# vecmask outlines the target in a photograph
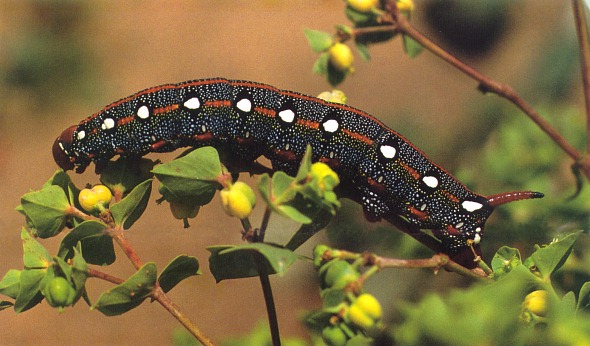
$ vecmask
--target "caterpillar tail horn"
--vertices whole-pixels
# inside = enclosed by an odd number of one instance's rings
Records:
[[[544,194],[539,192],[525,191],[519,191],[517,192],[510,192],[498,194],[487,197],[488,202],[490,206],[494,208],[501,205],[516,201],[530,199],[535,199],[544,197]]]

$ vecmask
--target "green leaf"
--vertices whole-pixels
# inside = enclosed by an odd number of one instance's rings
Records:
[[[0,294],[4,295],[11,298],[16,299],[20,290],[20,281],[21,271],[14,269],[10,269],[4,276],[0,282]]]
[[[520,253],[518,249],[503,246],[497,251],[492,260],[491,265],[494,272],[494,279],[497,279],[508,273],[512,270],[517,266],[522,264],[521,259]]]
[[[127,196],[120,201],[112,205],[110,208],[112,214],[116,225],[122,225],[124,229],[129,229],[133,224],[143,213],[148,204],[149,199],[152,187],[152,179],[148,179],[135,187]]]
[[[275,209],[280,205],[291,200],[295,197],[297,192],[291,184],[296,180],[280,170],[273,174],[272,178],[266,173],[261,176],[259,182],[258,187],[260,194],[270,208]]]
[[[197,258],[191,256],[181,255],[177,257],[166,266],[159,277],[158,281],[163,291],[168,292],[179,283],[183,280],[191,276],[200,275],[202,274],[199,268],[199,264]]]
[[[43,300],[43,296],[40,291],[41,284],[47,273],[47,269],[27,269],[22,271],[20,277],[20,290],[15,302],[14,309],[16,313],[23,312],[35,306]]]
[[[295,180],[300,181],[302,181],[307,178],[311,170],[312,162],[312,156],[313,154],[311,145],[307,144],[306,149],[301,161],[297,174],[295,177]]]
[[[48,268],[52,261],[51,257],[48,251],[38,241],[31,237],[29,233],[26,229],[22,228],[21,235],[23,246],[23,261],[25,268],[30,269],[44,269]]]
[[[304,29],[304,33],[312,50],[315,52],[322,52],[330,48],[334,42],[333,38],[331,34],[326,32],[308,29]]]
[[[565,311],[569,312],[570,315],[574,315],[576,310],[576,297],[574,293],[575,292],[569,291],[564,295],[559,303],[561,305],[561,309],[565,310]]]
[[[210,269],[217,282],[227,279],[232,279],[259,276],[258,266],[254,256],[260,256],[267,274],[269,275],[277,273],[282,276],[287,270],[299,257],[293,252],[287,249],[264,243],[254,243],[237,246],[230,245],[226,246],[214,246],[206,248],[212,253],[209,259]]]
[[[67,214],[70,204],[64,191],[60,186],[52,185],[40,190],[28,193],[21,197],[21,205],[26,215],[36,230],[38,236],[42,238],[46,238],[54,236],[60,232],[64,227],[68,218]]]
[[[357,50],[357,51],[363,60],[367,62],[370,61],[371,57],[368,46],[366,44],[356,41],[358,42],[355,42]]]
[[[580,290],[579,295],[577,306],[577,311],[584,310],[587,312],[590,312],[590,282],[585,282],[582,286]]]
[[[314,218],[311,223],[307,224],[303,224],[292,237],[289,241],[284,247],[293,251],[304,243],[315,234],[323,229],[328,225],[331,220],[332,216],[328,211],[324,210],[320,210],[318,214]]]
[[[574,244],[582,232],[583,231],[578,231],[553,242],[548,245],[537,250],[525,261],[524,265],[532,271],[537,271],[543,278],[547,278],[564,264],[571,252]]]
[[[160,191],[163,195],[165,199],[169,201],[181,199],[201,200],[203,205],[208,203],[213,197],[219,185],[217,179],[222,173],[222,168],[217,151],[211,147],[204,147],[195,150],[182,157],[176,159],[170,162],[158,166],[152,171],[161,182]]]
[[[323,75],[327,74],[328,70],[329,58],[329,53],[326,52],[319,55],[320,56],[316,59],[312,68],[312,72],[319,75]]]
[[[399,320],[404,321],[396,326],[392,333],[399,344],[410,345],[421,345],[432,344],[433,340],[439,345],[472,345],[475,339],[478,344],[493,345],[505,345],[507,340],[518,340],[519,324],[518,318],[523,297],[537,279],[530,271],[523,266],[518,266],[501,279],[485,286],[473,286],[468,289],[457,289],[452,291],[444,297],[433,294],[429,294],[416,305],[408,306],[402,311],[403,315]]]
[[[115,260],[114,248],[112,238],[104,233],[108,226],[100,222],[91,220],[83,222],[70,231],[62,240],[59,247],[58,256],[64,259],[72,258],[75,255],[74,248],[79,241],[84,254],[84,258],[87,263],[98,265],[107,265],[112,264]]]
[[[74,287],[76,291],[76,295],[74,301],[75,303],[85,292],[85,284],[88,277],[88,268],[87,263],[84,258],[82,254],[82,246],[79,242],[74,249],[75,254],[71,262],[71,280],[74,284]]]
[[[67,195],[71,205],[77,205],[77,199],[74,197],[79,195],[80,190],[75,186],[71,180],[70,176],[65,172],[59,168],[54,174],[42,187],[45,188],[53,185],[61,187],[66,195]]]
[[[302,197],[299,197],[292,201],[287,204],[277,206],[275,210],[280,214],[296,222],[304,224],[308,224],[312,222],[314,216],[317,210],[314,206]]]
[[[150,294],[156,283],[157,272],[156,265],[150,262],[141,267],[136,273],[123,283],[102,293],[98,300],[91,309],[96,309],[107,316],[113,316],[120,315],[140,305]]]
[[[403,39],[403,47],[405,52],[408,57],[413,58],[417,56],[423,51],[423,47],[419,43],[409,36],[407,35],[402,35]]]
[[[364,13],[365,12],[360,12],[355,10],[349,6],[347,6],[345,10],[345,13],[348,19],[356,24],[361,26],[365,26],[370,24],[374,22],[375,16],[372,12]]]
[[[156,162],[146,158],[136,158],[120,157],[115,161],[109,161],[107,165],[101,173],[100,180],[103,184],[110,188],[112,192],[120,191],[122,195],[132,190],[139,184],[151,179],[153,175],[151,172]]]
[[[14,306],[13,302],[5,301],[0,300],[0,311],[10,308],[10,307]]]

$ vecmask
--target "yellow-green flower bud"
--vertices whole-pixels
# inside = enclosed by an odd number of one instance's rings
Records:
[[[320,189],[326,191],[330,191],[334,189],[339,183],[339,178],[337,174],[326,164],[322,162],[317,162],[311,165],[310,172],[311,178],[317,179]]]
[[[238,181],[227,188],[223,189],[220,193],[221,200],[224,211],[229,215],[242,219],[249,216],[256,202],[255,194],[250,186],[242,182]]]
[[[360,295],[352,304],[348,310],[347,316],[351,323],[362,329],[367,331],[373,329],[382,318],[382,309],[380,303],[373,295],[365,293]]]
[[[345,44],[338,42],[331,46],[328,51],[329,55],[329,60],[333,67],[338,70],[345,72],[350,71],[354,58],[351,49]]]
[[[367,13],[373,10],[377,5],[379,1],[380,0],[347,0],[347,3],[349,7],[356,11],[363,13]]]
[[[328,325],[323,329],[322,334],[322,338],[325,343],[329,346],[343,346],[347,344],[348,338],[344,331],[340,327],[336,325]]]
[[[80,191],[78,198],[79,203],[83,209],[89,212],[102,211],[107,207],[110,202],[112,198],[112,194],[110,190],[104,185],[96,185],[90,189],[84,189]]]
[[[408,12],[413,12],[415,6],[413,0],[397,0],[396,4],[398,9],[401,11]]]
[[[331,91],[325,91],[319,94],[317,97],[326,101],[333,102],[333,103],[346,104],[347,100],[347,98],[344,92],[340,90],[334,89]]]
[[[75,290],[64,277],[54,277],[48,284],[47,288],[45,292],[47,301],[51,306],[56,307],[62,307],[70,305],[73,303],[73,298],[75,294]]]
[[[541,317],[545,317],[547,313],[548,307],[548,301],[549,295],[546,290],[537,290],[528,294],[525,298],[522,304],[523,309],[527,310],[536,315]]]

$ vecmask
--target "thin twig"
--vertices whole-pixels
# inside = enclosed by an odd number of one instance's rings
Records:
[[[265,302],[272,342],[274,346],[281,346],[280,333],[274,300],[272,290],[272,288],[266,268],[264,256],[256,252],[253,256],[257,268]],[[263,242],[266,230],[271,214],[271,210],[266,207],[261,226],[258,233],[253,236],[252,241],[257,242]],[[252,227],[248,218],[243,218],[241,222],[244,229],[244,234],[252,234]]]
[[[90,268],[88,268],[88,272],[89,277],[92,277],[101,279],[118,285],[124,283],[122,282],[126,281],[118,277],[116,277],[104,272]]]
[[[184,314],[176,304],[165,293],[156,282],[156,286],[149,295],[155,300],[180,322],[195,338],[204,345],[213,345],[212,343],[190,319],[187,315]],[[125,236],[123,229],[116,227],[107,230],[107,234],[113,238],[121,248],[136,269],[143,267],[143,262],[128,240]],[[104,279],[113,279],[113,277],[107,277],[96,271],[92,272]]]
[[[580,46],[580,60],[582,73],[582,77],[586,110],[586,118],[587,134],[590,134],[590,47],[588,31],[583,1],[579,0],[572,0],[572,3],[574,15],[574,20],[577,33],[579,48]],[[588,135],[586,147],[587,152],[590,152],[590,137]]]
[[[124,231],[120,228],[108,229],[107,233],[114,239],[124,252],[135,268],[136,269],[140,269],[143,265],[142,261],[135,250],[131,245],[125,236]]]
[[[256,263],[265,302],[269,324],[269,328],[271,333],[271,337],[273,346],[281,346],[279,325],[278,324],[278,319],[272,291],[272,287],[266,269],[265,264],[264,266],[265,261],[262,255],[258,253],[254,253],[254,259]]]
[[[176,303],[169,298],[158,285],[151,293],[151,297],[159,303],[163,307],[172,315],[200,342],[204,345],[209,346],[213,345],[209,338],[204,335],[201,330],[197,327],[195,323],[191,321],[189,317],[182,312]]]

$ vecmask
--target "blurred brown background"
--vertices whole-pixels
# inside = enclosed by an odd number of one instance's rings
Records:
[[[331,32],[334,24],[347,23],[341,1],[103,1],[99,2],[51,1],[5,1],[0,1],[0,217],[0,276],[11,268],[22,268],[22,253],[19,232],[24,219],[14,211],[23,192],[39,188],[57,168],[49,152],[54,139],[64,128],[101,109],[104,105],[142,89],[159,84],[216,76],[257,81],[313,95],[330,88],[324,78],[310,73],[316,55],[309,49],[302,29],[310,28]],[[452,148],[469,146],[485,121],[472,116],[483,102],[505,102],[495,97],[490,101],[475,90],[478,85],[427,52],[412,60],[404,56],[399,38],[371,48],[372,62],[365,63],[357,56],[356,73],[338,87],[346,92],[350,104],[374,115],[402,133],[451,172],[459,159]],[[207,334],[217,341],[251,331],[258,320],[266,318],[264,304],[257,279],[222,282],[216,285],[208,270],[206,245],[241,243],[238,221],[225,216],[217,206],[217,197],[185,231],[181,222],[172,218],[167,207],[151,204],[145,216],[127,234],[144,261],[154,261],[160,268],[180,253],[197,256],[205,275],[185,281],[169,294]],[[170,344],[172,332],[179,324],[158,305],[148,303],[120,317],[106,317],[80,303],[60,314],[45,303],[19,316],[10,310],[0,312],[0,344],[130,344]],[[568,1],[529,1],[512,2],[503,12],[507,23],[492,50],[475,54],[455,48],[460,57],[492,77],[519,87],[526,83],[532,64],[557,32],[571,38],[574,34]],[[306,336],[306,331],[297,320],[303,312],[321,306],[312,265],[301,260],[284,278],[272,278],[283,336]],[[428,276],[422,289],[445,288],[453,278],[443,272],[433,278],[430,271],[390,271],[371,283],[382,301],[392,303],[401,298],[413,299],[417,288],[403,285],[407,277]],[[423,9],[427,4],[418,0],[414,24],[445,45],[439,31],[426,23]],[[119,261],[105,271],[127,278],[133,270],[119,251]],[[90,297],[94,300],[109,285],[98,280],[88,281]],[[80,184],[99,182],[91,170],[75,179]],[[323,232],[298,251],[308,256],[314,244],[325,239]],[[43,243],[52,251],[56,251],[61,235]],[[269,240],[284,241],[290,236],[270,231]],[[297,228],[273,218],[278,230]],[[260,209],[251,220],[260,220]]]

